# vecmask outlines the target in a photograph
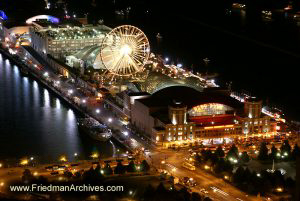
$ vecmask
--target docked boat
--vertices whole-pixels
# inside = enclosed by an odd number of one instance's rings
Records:
[[[106,141],[111,138],[112,134],[111,131],[107,126],[100,123],[96,120],[93,118],[78,118],[77,121],[77,123],[79,130],[86,134],[87,134],[92,138],[99,141]]]

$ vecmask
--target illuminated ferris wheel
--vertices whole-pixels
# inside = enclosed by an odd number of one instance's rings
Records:
[[[128,25],[124,25],[115,28],[109,33],[107,35],[103,40],[100,53],[101,60],[106,69],[111,73],[120,76],[129,76],[134,74],[142,70],[144,65],[149,57],[150,51],[150,47],[149,42],[145,34],[139,29],[133,26]]]

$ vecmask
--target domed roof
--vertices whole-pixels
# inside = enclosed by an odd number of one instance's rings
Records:
[[[154,93],[165,88],[173,86],[184,86],[192,88],[198,91],[203,91],[200,81],[196,78],[188,77],[190,78],[172,78],[164,74],[157,72],[150,72],[145,82],[141,83],[140,86],[141,90],[150,93]]]
[[[175,100],[180,100],[181,103],[185,105],[189,108],[191,108],[198,105],[209,103],[218,103],[222,104],[227,105],[234,108],[241,108],[243,104],[227,95],[221,94],[222,93],[208,92],[201,92],[193,88],[186,86],[171,86],[158,91],[152,94],[151,99],[151,101],[149,98],[149,102],[155,102],[155,100],[159,104],[167,103],[170,104]]]
[[[76,54],[71,55],[72,57],[76,57],[75,58],[86,62],[87,66],[92,66],[96,69],[105,69],[101,61],[99,63],[96,59],[99,55],[101,49],[99,45],[90,45],[92,46],[87,46],[75,53]]]

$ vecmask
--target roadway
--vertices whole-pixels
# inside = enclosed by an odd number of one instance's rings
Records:
[[[185,159],[190,154],[186,151],[175,152],[170,150],[159,150],[161,151],[156,151],[150,154],[150,159],[156,167],[160,169],[164,169],[171,173],[174,176],[179,178],[188,177],[192,178],[199,184],[196,186],[191,188],[192,192],[197,192],[201,194],[200,189],[205,188],[209,193],[204,195],[206,195],[214,200],[225,201],[223,200],[234,201],[238,200],[249,201],[261,200],[255,197],[247,195],[243,192],[231,185],[227,183],[221,179],[209,174],[203,170],[197,169],[194,171],[189,170],[181,166]],[[165,161],[165,164],[162,164],[161,161]]]

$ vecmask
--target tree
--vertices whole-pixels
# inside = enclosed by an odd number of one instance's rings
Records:
[[[22,180],[22,181],[26,183],[30,183],[34,178],[34,177],[29,169],[25,169],[23,173]]]
[[[281,154],[287,157],[289,157],[291,153],[291,147],[288,140],[284,140],[284,141],[280,149],[281,150]]]
[[[80,179],[81,178],[81,174],[78,170],[77,172],[75,172],[74,176],[76,179]]]
[[[217,174],[219,174],[223,172],[224,170],[225,164],[225,160],[222,158],[220,158],[217,162],[214,167],[214,172]]]
[[[66,178],[71,178],[73,176],[72,172],[68,171],[65,171],[64,174],[64,176],[68,177]]]
[[[174,178],[175,180],[174,176],[171,175],[169,178],[170,183],[173,185],[174,185]]]
[[[212,199],[208,197],[206,197],[202,200],[205,201],[212,201]]]
[[[240,166],[240,168],[239,166],[233,175],[233,182],[237,184],[239,184],[243,183],[244,179],[243,181],[244,173],[244,168]]]
[[[233,165],[229,162],[231,161],[225,160],[224,167],[223,166],[224,171],[229,172],[227,173],[232,173],[233,167]]]
[[[222,147],[223,146],[218,146],[218,147],[215,152],[215,155],[218,157],[224,157],[225,155],[225,153]]]
[[[237,159],[238,157],[238,148],[234,145],[236,144],[233,144],[227,154],[227,158],[229,159],[230,158]]]
[[[195,161],[197,166],[201,164],[202,162],[202,157],[197,153],[195,156]]]
[[[251,181],[251,176],[252,176],[251,172],[247,166],[246,170],[245,168],[243,174],[243,179],[244,181],[242,182],[246,182],[249,183],[250,179]]]
[[[144,192],[144,195],[143,196],[145,201],[152,201],[155,194],[155,190],[152,185],[149,184],[146,188]]]
[[[271,153],[269,154],[269,158],[273,160],[276,160],[277,156],[278,150],[273,143],[271,150]]]
[[[240,158],[243,163],[246,163],[250,161],[250,159],[248,154],[245,150],[244,152],[242,152],[241,158]]]
[[[44,176],[39,176],[36,180],[35,182],[39,184],[47,184],[48,183],[48,179]]]
[[[110,163],[106,163],[106,164],[103,170],[105,175],[112,175],[113,173],[113,171],[110,165],[108,164]]]
[[[184,187],[179,190],[179,194],[181,194],[181,196],[183,199],[181,200],[185,201],[189,201],[191,197],[191,195],[188,191],[186,187]]]
[[[261,144],[259,153],[258,158],[260,160],[267,160],[268,158],[268,149],[265,142],[262,142]]]
[[[191,201],[201,201],[202,199],[201,195],[199,193],[193,192],[192,191],[191,197]]]
[[[127,172],[136,172],[136,165],[135,167],[134,161],[130,161],[130,162],[127,167]]]
[[[141,171],[146,172],[148,172],[150,169],[150,167],[146,160],[143,160],[141,164]]]
[[[167,192],[167,191],[165,187],[161,181],[160,183],[157,187],[155,191],[155,193],[159,195],[160,194],[168,193]]]
[[[95,171],[92,166],[90,169],[84,172],[82,176],[83,176],[83,179],[87,182],[95,182],[97,179],[95,172]]]
[[[202,157],[204,161],[208,161],[210,158],[211,160],[212,154],[211,150],[204,150],[204,148],[201,152]]]
[[[300,156],[300,149],[298,145],[296,143],[294,147],[294,148],[291,154],[292,159],[295,160],[296,160],[297,156]]]
[[[116,168],[114,169],[114,173],[117,174],[124,174],[126,171],[126,169],[124,165],[120,162],[118,162]]]

